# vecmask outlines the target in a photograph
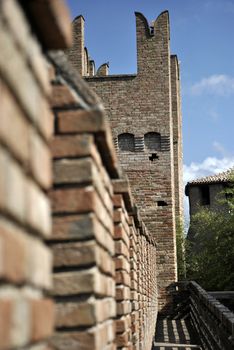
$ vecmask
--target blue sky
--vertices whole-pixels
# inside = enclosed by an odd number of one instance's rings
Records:
[[[234,0],[97,0],[67,0],[73,18],[81,13],[85,19],[85,43],[88,48],[90,56],[96,61],[96,67],[105,62],[110,62],[110,74],[127,73],[136,73],[136,56],[135,11],[142,12],[149,21],[153,20],[164,10],[169,9],[171,33],[171,53],[177,54],[181,64],[184,160],[184,178],[185,182],[194,178],[219,172],[234,165],[234,46],[233,42],[234,30]]]

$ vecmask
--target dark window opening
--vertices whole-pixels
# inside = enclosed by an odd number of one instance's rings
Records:
[[[210,195],[209,186],[207,185],[203,186],[202,185],[200,189],[201,193],[201,205],[210,205]]]
[[[161,149],[161,137],[160,133],[154,132],[150,132],[144,135],[144,137],[145,149],[147,150],[156,151],[160,151]]]
[[[233,193],[229,192],[231,193],[228,192],[225,192],[225,197],[227,201],[232,200],[233,196]]]
[[[168,206],[168,205],[165,201],[159,200],[161,201],[157,201],[157,205],[160,206]]]
[[[157,153],[153,153],[151,154],[153,155],[149,156],[149,160],[153,162],[154,160],[159,159],[159,155],[158,157]]]
[[[120,150],[123,151],[127,151],[134,152],[135,147],[134,146],[134,135],[129,133],[124,133],[119,135],[118,136],[118,145]]]

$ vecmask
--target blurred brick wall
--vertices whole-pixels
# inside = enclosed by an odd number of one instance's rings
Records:
[[[31,349],[46,349],[46,340],[53,333],[54,315],[53,301],[48,297],[48,293],[52,286],[52,252],[43,241],[51,235],[51,220],[50,203],[47,193],[52,183],[52,177],[49,141],[53,131],[53,117],[47,99],[51,92],[51,88],[47,63],[42,51],[41,42],[36,36],[30,21],[34,22],[33,16],[25,12],[25,7],[21,7],[24,1],[9,0],[0,2],[0,154],[0,311],[0,349],[14,349],[18,348]],[[53,14],[53,8],[45,6],[43,20],[50,25],[50,19]],[[59,7],[62,11],[62,1]],[[58,38],[60,32],[57,26]],[[70,23],[65,21],[64,26]]]

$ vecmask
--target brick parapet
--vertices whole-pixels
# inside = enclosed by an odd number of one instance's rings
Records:
[[[1,111],[0,134],[0,244],[1,256],[0,277],[1,281],[0,292],[0,349],[38,348],[45,349],[47,340],[53,334],[54,316],[54,305],[48,294],[52,286],[52,253],[43,240],[51,236],[51,219],[50,204],[47,193],[52,183],[51,159],[49,145],[50,138],[53,132],[52,116],[47,99],[50,95],[51,91],[48,66],[42,47],[42,41],[35,36],[33,15],[27,12],[22,2],[14,0],[0,2],[0,99]],[[55,13],[55,6],[48,12],[45,8],[43,20],[49,25],[52,15],[54,21],[58,20]],[[68,37],[62,35],[62,29],[57,26],[57,43],[60,48],[66,47],[58,38],[60,33],[64,40]],[[60,14],[62,17],[66,8],[61,0],[60,5]],[[63,29],[67,28],[67,34],[69,37],[69,26],[64,22]],[[38,1],[33,1],[34,5],[40,5]],[[70,22],[67,16],[67,24]]]
[[[153,270],[154,259],[144,266],[144,281],[139,279],[137,269],[141,269],[136,258],[152,248],[156,256],[156,248],[154,240],[148,233],[142,222],[131,193],[128,180],[120,177],[114,147],[106,118],[98,99],[94,95],[84,101],[78,90],[82,84],[76,75],[76,84],[71,84],[67,77],[69,65],[62,70],[58,62],[62,60],[62,55],[50,57],[55,67],[51,105],[54,112],[55,133],[51,146],[54,162],[53,170],[54,176],[54,185],[51,195],[53,214],[53,233],[48,242],[54,254],[54,289],[53,293],[56,303],[56,331],[50,345],[60,349],[70,348],[71,344],[82,344],[91,349],[102,349],[111,347],[140,349],[140,343],[144,344],[145,349],[150,349],[157,313],[157,300],[156,275],[148,282],[149,270]],[[144,330],[148,318],[153,319],[149,331],[150,341],[145,339]],[[140,296],[138,285],[145,286],[140,310]],[[139,252],[137,242],[138,238],[143,242]],[[142,317],[143,327],[139,323],[140,311],[144,317]],[[152,308],[148,308],[146,301],[147,296]],[[152,294],[147,290],[151,286]],[[140,340],[140,327],[142,327]],[[109,338],[105,336],[109,332]]]

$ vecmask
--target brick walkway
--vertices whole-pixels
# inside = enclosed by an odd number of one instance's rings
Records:
[[[155,339],[154,346],[152,350],[198,350],[202,348],[198,344],[198,340],[192,328],[189,320],[176,320],[160,319],[157,321],[156,334]]]

